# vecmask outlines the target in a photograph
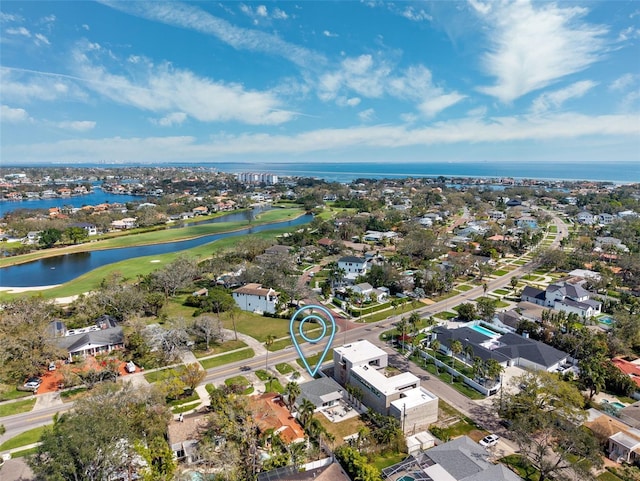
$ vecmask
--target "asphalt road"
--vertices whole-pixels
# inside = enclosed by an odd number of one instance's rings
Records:
[[[413,373],[422,379],[422,385],[440,398],[471,418],[490,431],[506,434],[504,430],[498,423],[498,418],[494,412],[483,405],[471,400],[440,380],[433,377],[427,380],[425,371],[405,359],[397,353],[388,349],[384,342],[379,340],[379,333],[408,314],[399,315],[395,315],[375,323],[350,323],[345,331],[336,335],[335,343],[348,343],[361,339],[365,339],[387,350],[390,355],[390,363]],[[26,413],[0,418],[0,422],[5,426],[6,432],[0,439],[0,443],[25,431],[51,423],[54,414],[72,409],[72,402],[61,406],[49,406]],[[223,382],[226,378],[241,374],[240,367],[247,366],[253,370],[265,367],[265,355],[208,370],[203,384]],[[416,310],[423,318],[448,309],[467,300],[472,300],[485,294],[482,287],[477,287],[468,291],[451,297],[447,299]],[[534,263],[528,263],[496,279],[487,281],[489,291],[509,285],[511,277],[519,277],[530,271]],[[270,366],[283,362],[294,362],[298,357],[297,351],[292,347],[268,355],[268,361]],[[568,235],[567,226],[555,215],[553,218],[558,232],[553,244],[557,246],[562,238]],[[307,350],[308,346],[302,348]]]

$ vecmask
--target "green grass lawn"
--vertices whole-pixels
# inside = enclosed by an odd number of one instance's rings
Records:
[[[509,466],[513,467],[522,478],[526,481],[538,481],[540,477],[540,473],[535,468],[531,466],[529,462],[520,455],[514,454],[515,455],[510,455],[500,459],[501,462]]]
[[[77,387],[79,388],[74,388],[63,391],[59,394],[63,402],[70,402],[74,400],[79,397],[83,396],[87,391],[87,387]]]
[[[39,442],[41,436],[46,426],[35,428],[24,432],[6,441],[0,445],[0,451],[3,451],[13,449],[35,443]]]
[[[284,388],[278,379],[273,379],[270,381],[265,382],[265,392],[276,392],[281,394],[283,393],[285,389]]]
[[[344,437],[357,433],[359,429],[365,425],[363,421],[360,420],[360,417],[354,417],[340,422],[334,423],[330,421],[321,413],[315,413],[313,417],[318,420],[325,429],[334,436],[335,439],[334,446],[339,446],[344,444]]]
[[[238,361],[252,358],[255,354],[252,348],[247,348],[241,350],[221,355],[216,357],[205,359],[200,361],[200,363],[205,370]]]
[[[195,401],[199,401],[201,399],[200,398],[199,394],[195,391],[193,391],[193,392],[190,396],[179,399],[172,400],[167,404],[172,407],[176,407],[182,405],[192,403]]]
[[[307,361],[310,367],[313,369],[316,365],[322,353],[318,353],[316,354],[311,356],[307,358]],[[324,362],[331,361],[333,360],[333,349],[329,349],[324,359]],[[298,359],[295,361],[302,367],[306,369],[302,360]]]
[[[403,460],[407,457],[407,453],[385,453],[376,455],[372,458],[371,463],[373,465],[380,471],[385,468],[393,465],[398,463]]]
[[[599,475],[596,479],[599,481],[624,481],[623,479],[608,471],[605,471]]]
[[[493,292],[500,295],[505,295],[509,293],[510,291],[505,289],[499,288],[501,289],[497,289],[494,291]]]
[[[247,395],[253,393],[254,389],[253,385],[250,382],[246,377],[239,375],[225,380],[225,384],[228,386],[236,385],[241,386],[243,390],[242,394]]]
[[[4,392],[0,392],[0,401],[4,401],[28,397],[34,395],[30,392],[26,391],[19,391],[14,387]]]
[[[178,366],[161,369],[154,371],[145,373],[144,376],[148,383],[154,383],[158,381],[163,380],[175,374],[179,375],[185,370],[185,366],[180,365]]]
[[[215,345],[210,345],[210,349],[208,351],[204,350],[200,350],[194,351],[195,358],[201,358],[209,356],[223,353],[247,347],[246,343],[240,340],[228,340],[221,344]]]
[[[493,272],[492,274],[496,276],[501,276],[506,275],[509,271],[505,269],[501,269]]]
[[[457,313],[447,312],[449,311],[445,311],[434,315],[436,316],[435,317],[445,320],[447,320],[454,319],[456,316],[457,318]]]
[[[208,258],[216,250],[234,246],[237,242],[237,238],[231,237],[211,242],[194,248],[160,255],[138,257],[103,266],[93,270],[59,287],[40,291],[39,295],[47,299],[74,295],[94,290],[99,286],[103,279],[115,272],[120,273],[124,279],[137,279],[138,275],[145,275],[175,260],[178,256],[186,254],[199,259]],[[183,238],[194,237],[246,227],[247,222],[233,223],[205,224],[197,226],[185,227],[187,235],[183,237],[182,229],[173,229],[143,234],[146,244],[173,241]],[[273,222],[295,218],[302,213],[299,209],[283,210],[275,209],[266,213],[264,220],[260,218],[260,223],[255,222],[253,226],[265,222]],[[253,234],[256,238],[273,239],[278,235],[289,231],[293,228],[280,228]],[[112,240],[122,243],[121,247],[128,247],[138,243],[133,236]],[[10,299],[17,296],[17,294],[0,293],[0,299]],[[22,262],[18,257],[11,257],[11,263]],[[41,252],[36,254],[31,260],[43,257]],[[56,250],[55,255],[61,255],[68,251]],[[0,266],[4,264],[9,265],[5,259],[0,259]],[[93,250],[100,248],[91,243]],[[105,248],[115,247],[108,243]]]
[[[463,292],[469,291],[470,290],[474,287],[467,284],[462,284],[458,286],[456,286],[456,288],[457,290]]]
[[[199,400],[198,402],[194,402],[171,407],[171,411],[175,414],[177,414],[187,412],[197,408],[200,404]]]
[[[23,400],[4,404],[0,404],[0,417],[10,416],[11,415],[18,414],[31,411],[35,404],[36,400],[34,397],[33,399]]]
[[[273,352],[281,350],[287,348],[287,347],[292,345],[292,343],[291,338],[285,338],[274,342],[273,343],[268,349],[271,352]]]
[[[281,374],[284,375],[294,372],[295,369],[289,364],[287,363],[280,363],[275,365],[276,370]]]

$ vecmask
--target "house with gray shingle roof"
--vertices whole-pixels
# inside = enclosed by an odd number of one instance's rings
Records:
[[[326,377],[322,377],[308,382],[303,383],[299,385],[301,393],[296,400],[296,406],[300,405],[304,399],[311,401],[316,407],[316,411],[333,406],[339,402],[343,397],[344,388],[331,378]]]
[[[462,436],[456,439],[410,456],[402,462],[390,467],[383,469],[382,474],[383,479],[393,479],[402,474],[409,474],[412,479],[424,481],[437,481],[441,480],[456,481],[522,481],[522,478],[503,465],[490,463],[488,451],[467,436]]]
[[[53,321],[50,327],[50,331],[57,346],[67,351],[70,360],[72,356],[81,356],[92,355],[124,348],[124,337],[123,330],[115,319],[107,315],[103,315],[96,319],[92,325],[87,327],[76,329],[67,329],[61,321]]]
[[[533,303],[568,313],[575,313],[582,317],[586,318],[598,315],[601,311],[601,303],[595,300],[590,299],[591,293],[578,284],[567,282],[560,282],[549,285],[544,291],[530,286],[525,287],[522,292],[521,297],[522,301]]]

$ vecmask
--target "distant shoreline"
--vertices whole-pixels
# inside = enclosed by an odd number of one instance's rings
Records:
[[[627,184],[640,183],[640,161],[617,161],[589,162],[567,161],[514,161],[510,162],[504,161],[480,161],[476,162],[462,161],[427,162],[309,162],[305,163],[289,162],[256,163],[248,162],[172,162],[159,165],[155,164],[126,162],[121,163],[31,164],[3,165],[4,169],[39,168],[64,165],[70,168],[116,169],[121,168],[162,168],[208,169],[231,174],[242,172],[267,172],[282,176],[309,177],[318,177],[328,181],[343,182],[350,182],[357,178],[381,179],[386,178],[436,178],[441,176],[450,179],[497,179],[509,178],[520,182],[528,180],[550,182],[605,182],[622,185]]]

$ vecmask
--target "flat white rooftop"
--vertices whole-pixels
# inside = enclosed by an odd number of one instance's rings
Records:
[[[386,358],[387,353],[368,341],[364,340],[355,342],[349,344],[334,348],[334,353],[338,353],[343,358],[355,365],[361,363],[365,363],[383,356]]]
[[[421,387],[417,387],[403,392],[404,397],[391,402],[391,405],[402,412],[403,409],[411,409],[420,406],[437,399],[437,397],[428,391]]]
[[[387,377],[373,367],[364,365],[366,366],[356,366],[352,369],[352,373],[357,375],[376,389],[385,395],[389,395],[397,392],[408,385],[415,384],[419,385],[419,378],[410,373],[402,373],[398,375],[390,377]]]

